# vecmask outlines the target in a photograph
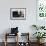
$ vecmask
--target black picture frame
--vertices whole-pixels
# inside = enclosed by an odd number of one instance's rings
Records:
[[[13,20],[25,20],[26,18],[26,8],[10,8],[10,19]]]

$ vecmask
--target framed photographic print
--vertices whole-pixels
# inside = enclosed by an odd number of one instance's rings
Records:
[[[46,18],[46,0],[38,0],[37,3],[37,13],[40,19],[41,18]]]
[[[46,0],[37,0],[36,8],[37,6],[36,10],[37,9],[36,21],[37,25],[46,25]]]
[[[25,20],[26,18],[26,8],[10,8],[10,19],[15,20]]]

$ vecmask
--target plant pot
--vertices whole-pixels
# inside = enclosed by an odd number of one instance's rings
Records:
[[[37,43],[40,43],[40,39],[37,39]]]
[[[39,39],[36,41],[40,44],[43,43],[45,39]]]
[[[44,40],[46,39],[40,39],[40,43],[44,43]]]

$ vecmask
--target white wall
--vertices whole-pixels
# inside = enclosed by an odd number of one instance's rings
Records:
[[[36,0],[0,0],[0,34],[3,34],[5,32],[9,32],[7,31],[11,32],[8,30],[6,30],[12,27],[17,27],[15,26],[19,27],[19,31],[22,32],[29,32],[30,34],[31,35],[32,35],[32,31],[31,26],[32,24],[36,24]],[[10,20],[10,8],[26,8],[26,20]]]

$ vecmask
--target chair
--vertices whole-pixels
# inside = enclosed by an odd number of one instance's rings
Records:
[[[29,33],[21,33],[21,35],[22,39],[21,37],[22,41],[24,39],[27,41],[23,41],[19,42],[19,46],[30,46],[29,37]]]
[[[17,36],[17,38],[14,39],[17,40],[16,42],[16,46],[18,46],[18,34],[17,35],[15,34],[6,33],[5,36],[5,46],[9,45],[8,44],[7,39],[11,37],[12,36]]]
[[[18,27],[14,28],[11,28],[11,33],[5,33],[5,46],[7,46],[8,42],[7,43],[7,38],[14,37],[12,36],[17,36],[17,39],[15,37],[15,41],[16,39],[17,41],[16,44],[17,42],[16,46],[18,46],[18,31]]]

